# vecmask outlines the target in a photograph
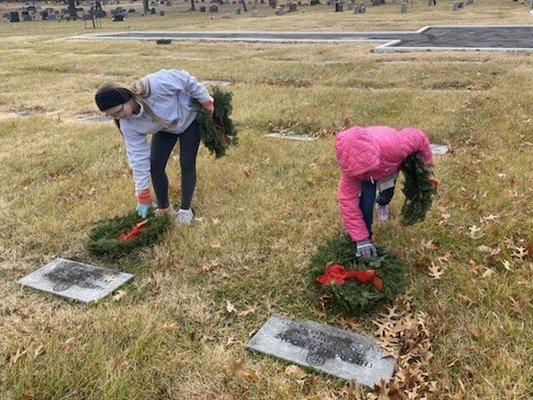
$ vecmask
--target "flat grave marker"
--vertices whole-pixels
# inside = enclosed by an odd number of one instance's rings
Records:
[[[306,367],[310,367],[342,379],[353,380],[368,387],[372,387],[381,381],[390,379],[394,373],[395,361],[392,357],[383,357],[380,347],[371,339],[353,332],[307,320],[299,321],[278,315],[272,315],[248,343],[247,348],[280,358]]]
[[[265,135],[266,137],[273,138],[290,140],[297,141],[313,141],[317,139],[316,137],[308,136],[304,135],[288,134],[274,133],[270,133]]]
[[[94,266],[66,259],[57,258],[42,267],[19,280],[18,284],[79,301],[85,303],[99,300],[112,292],[133,278],[132,274]]]
[[[437,155],[443,155],[449,152],[450,149],[448,145],[438,144],[432,144],[434,143],[430,144],[432,154]]]

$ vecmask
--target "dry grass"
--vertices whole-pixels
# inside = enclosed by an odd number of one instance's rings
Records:
[[[243,351],[243,344],[273,311],[339,325],[338,317],[324,315],[310,290],[306,268],[310,253],[341,228],[334,194],[338,175],[329,133],[350,124],[415,125],[428,132],[433,141],[450,144],[455,152],[438,158],[436,172],[442,184],[436,205],[427,222],[405,229],[395,220],[378,228],[376,240],[393,249],[414,266],[410,272],[412,293],[418,311],[426,313],[435,333],[428,371],[447,397],[459,399],[524,399],[532,397],[531,257],[520,258],[519,247],[532,248],[531,187],[531,115],[533,78],[531,56],[520,54],[460,53],[383,55],[370,53],[371,46],[330,46],[180,43],[160,47],[151,42],[63,42],[57,38],[81,32],[79,23],[0,24],[0,78],[0,222],[0,399],[223,399],[356,398],[356,391],[346,390],[342,382],[319,375],[303,384],[285,374],[285,363]],[[195,203],[200,219],[190,228],[172,232],[162,243],[143,252],[140,260],[130,260],[120,266],[137,275],[124,297],[88,306],[72,304],[41,293],[20,289],[14,281],[58,255],[98,262],[83,251],[83,242],[96,220],[128,212],[133,206],[132,184],[119,135],[110,123],[88,124],[78,118],[96,112],[91,99],[95,88],[106,79],[130,80],[161,68],[184,68],[202,79],[230,81],[235,100],[235,118],[241,129],[241,145],[222,160],[214,161],[203,148],[199,160],[199,180]],[[431,11],[419,5],[416,12],[400,15],[395,7],[370,8],[356,29],[402,29],[443,22],[528,22],[524,8],[510,2],[491,8],[479,5],[461,14],[451,14],[443,4]],[[335,15],[322,9],[285,17],[257,19],[244,17],[209,20],[207,15],[179,15],[190,29],[354,29],[353,14]],[[305,144],[263,138],[268,129],[317,134],[325,138]],[[176,29],[171,17],[130,19],[121,29]],[[178,165],[171,160],[172,198],[177,198]],[[445,272],[437,281],[428,274],[433,262]],[[361,329],[372,332],[371,321],[361,320]],[[12,115],[23,110],[37,113],[27,117]],[[227,313],[227,300],[235,306],[238,313]],[[393,209],[397,214],[402,196],[398,194]]]

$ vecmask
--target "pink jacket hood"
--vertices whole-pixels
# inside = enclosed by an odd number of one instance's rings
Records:
[[[380,164],[381,152],[377,141],[365,128],[355,127],[354,128],[344,131],[338,133],[336,137],[335,146],[337,158],[343,172],[353,176],[358,176],[370,171],[375,168]]]

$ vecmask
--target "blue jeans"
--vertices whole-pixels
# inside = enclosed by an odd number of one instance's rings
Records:
[[[380,205],[388,205],[392,200],[394,193],[394,186],[379,193],[376,199],[376,183],[369,181],[361,181],[361,193],[359,201],[359,205],[362,212],[364,221],[370,237],[372,237],[372,230],[371,230],[373,219],[373,215],[374,203],[376,202]]]

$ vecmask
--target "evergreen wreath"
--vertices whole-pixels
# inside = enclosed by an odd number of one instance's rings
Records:
[[[428,211],[432,204],[433,198],[436,193],[436,189],[431,182],[432,173],[422,159],[419,154],[412,154],[403,161],[401,168],[405,178],[402,190],[406,198],[401,210],[401,223],[406,226],[411,225],[424,220]]]
[[[196,120],[198,121],[202,140],[204,144],[211,153],[214,153],[216,158],[224,156],[229,145],[235,145],[238,143],[237,136],[237,130],[230,116],[232,112],[232,94],[224,91],[217,87],[213,87],[214,111],[212,119],[207,110],[194,98],[192,102],[193,107],[197,112]]]
[[[150,215],[140,234],[127,240],[121,239],[120,235],[131,230],[137,224],[143,220],[135,211],[125,216],[102,221],[95,227],[89,236],[89,239],[85,248],[93,254],[115,258],[122,256],[132,251],[141,247],[150,245],[156,242],[169,226],[169,219],[166,215],[160,216]]]
[[[386,303],[391,302],[394,298],[405,290],[405,279],[408,266],[399,259],[378,247],[378,256],[368,261],[362,258],[356,258],[356,245],[347,234],[333,238],[319,248],[310,261],[309,267],[314,284],[320,297],[324,296],[328,300],[324,303],[333,311],[355,316],[361,316],[370,314],[377,308]],[[328,265],[335,263],[343,265],[347,270],[363,270],[372,269],[376,271],[383,284],[382,290],[378,290],[372,282],[361,283],[353,280],[338,283],[332,282],[323,286],[317,282],[317,278],[324,273]]]

